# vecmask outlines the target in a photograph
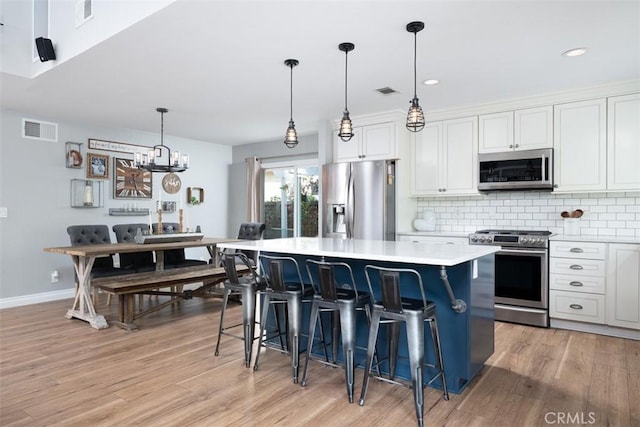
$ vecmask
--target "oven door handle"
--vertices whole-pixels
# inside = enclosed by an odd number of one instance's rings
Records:
[[[512,249],[506,249],[502,248],[498,253],[498,254],[503,253],[515,254],[534,255],[545,255],[547,251],[543,249],[539,250],[531,249],[520,250]]]

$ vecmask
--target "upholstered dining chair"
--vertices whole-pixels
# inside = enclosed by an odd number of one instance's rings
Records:
[[[72,246],[99,244],[107,244],[111,243],[109,229],[107,225],[73,225],[67,227],[67,232],[70,238],[70,242]],[[104,277],[120,274],[121,270],[115,267],[112,255],[105,257],[99,257],[95,259],[91,273],[91,278]],[[92,288],[92,294],[95,306],[97,302],[97,290]],[[76,289],[78,284],[76,277]]]
[[[186,259],[185,253],[185,249],[173,249],[164,251],[164,268],[166,269],[207,264],[207,261],[191,259]],[[166,234],[178,232],[179,228],[179,223],[168,223],[162,222],[162,230],[163,234]],[[158,223],[152,223],[152,229],[154,234],[157,233],[158,227]]]
[[[119,253],[120,268],[132,272],[138,272],[155,271],[155,263],[152,250],[147,252]],[[118,224],[111,227],[116,236],[116,241],[119,243],[135,243],[135,236],[138,230],[148,230],[148,224],[140,223],[135,224]]]

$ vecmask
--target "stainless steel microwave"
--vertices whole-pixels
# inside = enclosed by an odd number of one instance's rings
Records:
[[[530,189],[541,190],[553,190],[553,149],[545,149],[514,151],[494,153],[482,153],[478,155],[479,165],[479,172],[478,191],[502,190],[526,190]]]

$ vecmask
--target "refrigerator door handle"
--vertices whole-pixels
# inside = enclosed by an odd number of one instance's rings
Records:
[[[346,237],[349,239],[353,239],[354,227],[354,213],[355,205],[353,176],[350,171],[349,175],[347,187],[347,202],[345,206]]]

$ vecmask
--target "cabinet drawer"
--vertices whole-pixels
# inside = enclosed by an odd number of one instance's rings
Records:
[[[550,256],[552,257],[556,256],[559,257],[583,259],[595,259],[604,260],[606,253],[606,243],[580,242],[556,242],[552,241],[550,248]]]
[[[605,295],[605,277],[596,277],[582,276],[558,274],[550,274],[550,289],[560,290],[572,292],[579,292],[599,294]]]
[[[549,261],[551,274],[560,274],[574,276],[584,276],[605,277],[605,260],[579,259],[563,258],[551,257]]]
[[[552,290],[550,292],[550,317],[571,320],[583,321],[604,324],[605,320],[605,299],[604,295],[589,294],[576,292],[571,292]]]

